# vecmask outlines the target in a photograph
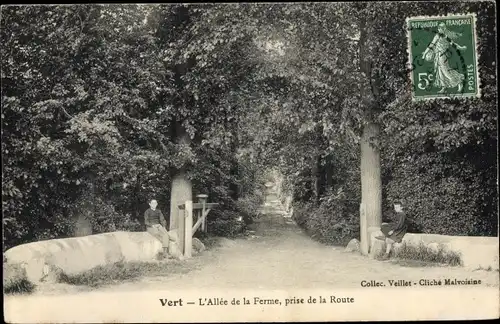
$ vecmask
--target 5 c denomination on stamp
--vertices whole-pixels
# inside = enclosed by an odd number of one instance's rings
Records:
[[[476,18],[474,14],[459,14],[461,15],[407,17],[409,63],[410,67],[410,76],[413,88],[412,94],[413,100],[419,100],[443,98],[470,97],[480,97],[480,90],[477,51]]]

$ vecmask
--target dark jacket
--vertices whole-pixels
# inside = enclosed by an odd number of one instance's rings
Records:
[[[382,226],[381,230],[384,235],[396,242],[400,243],[407,231],[408,226],[406,214],[403,212],[397,213],[393,211],[393,216],[394,220],[392,223]],[[394,231],[390,236],[389,231]]]

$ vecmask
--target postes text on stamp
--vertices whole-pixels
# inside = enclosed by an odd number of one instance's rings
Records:
[[[410,74],[413,88],[412,92],[414,100],[445,98],[470,97],[480,97],[480,90],[477,54],[476,19],[474,14],[459,14],[461,15],[407,17],[407,27]]]

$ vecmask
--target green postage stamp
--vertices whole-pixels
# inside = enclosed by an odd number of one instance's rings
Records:
[[[480,89],[477,52],[476,19],[475,14],[458,14],[445,16],[424,16],[407,18],[408,42],[410,73],[412,84],[412,95],[414,100],[419,100],[443,98],[472,97],[480,97]]]

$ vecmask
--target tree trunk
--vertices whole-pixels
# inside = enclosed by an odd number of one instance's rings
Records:
[[[238,185],[237,181],[239,181],[239,166],[238,161],[236,156],[238,147],[238,133],[237,135],[238,127],[238,123],[236,119],[233,119],[233,121],[228,121],[228,118],[226,118],[226,130],[231,132],[232,135],[230,147],[231,147],[231,169],[230,167],[231,182],[229,185],[230,196],[232,200],[236,201],[239,199],[239,195],[240,189]]]
[[[233,179],[229,185],[229,188],[230,196],[233,201],[237,201],[239,198],[239,187],[237,183],[236,182],[239,176],[238,163],[235,159],[232,163],[231,170],[230,169],[231,178]]]
[[[361,194],[360,217],[360,244],[361,252],[365,255],[369,253],[371,228],[380,228],[381,223],[382,205],[382,188],[380,162],[379,137],[380,129],[378,125],[374,123],[374,116],[378,107],[375,99],[378,94],[377,84],[373,80],[372,62],[370,58],[370,51],[373,51],[373,47],[369,45],[369,40],[377,35],[371,35],[373,28],[367,22],[365,17],[361,17],[360,24],[359,55],[360,71],[363,81],[360,88],[361,101],[364,117],[366,123],[363,127],[361,138]],[[366,4],[364,10],[368,10]]]
[[[313,163],[311,168],[310,169],[310,173],[307,180],[308,194],[308,198],[307,196],[306,201],[310,199],[313,203],[317,204],[317,195],[318,175],[317,177],[318,171],[317,164],[317,160],[318,159],[314,158],[314,163]]]
[[[141,180],[140,175],[137,175],[137,176],[134,187],[134,198],[135,202],[133,207],[136,218],[140,223],[143,230],[147,230],[146,229],[144,218],[144,214],[145,210],[143,210],[146,203],[149,203],[149,201],[142,201],[141,198]]]
[[[95,188],[94,179],[90,175],[87,194],[81,198],[81,203],[76,206],[77,210],[75,210],[76,217],[75,221],[74,234],[75,237],[87,236],[92,234],[92,225],[91,221],[94,216]]]
[[[317,206],[320,204],[320,200],[322,193],[323,182],[322,176],[323,178],[323,172],[321,164],[321,157],[318,153],[318,155],[316,158],[315,165],[313,169],[313,174],[314,184],[313,188],[314,192],[314,200]]]
[[[325,191],[331,190],[334,184],[333,179],[333,170],[332,159],[331,155],[329,155],[326,157],[325,166]]]
[[[79,211],[78,214],[75,225],[74,233],[74,237],[78,237],[90,235],[92,234],[92,226],[90,221],[88,217],[91,212],[85,211]]]
[[[184,223],[183,224],[184,219],[183,214],[181,216],[178,206],[188,200],[192,200],[192,182],[188,179],[186,171],[184,167],[173,171],[171,187],[171,191],[169,225],[170,230],[181,228],[182,230]],[[190,139],[184,128],[182,126],[180,122],[176,122],[175,127],[177,143],[182,144],[189,144]]]
[[[370,232],[368,229],[371,227],[380,227],[382,218],[382,195],[381,166],[379,144],[379,136],[380,130],[378,125],[374,123],[369,123],[364,127],[361,139],[361,211],[360,217],[361,233],[361,252],[366,255],[369,251],[370,243]]]
[[[169,227],[170,230],[179,229],[179,238],[184,237],[184,214],[180,215],[179,204],[183,204],[188,200],[192,200],[192,182],[188,179],[185,166],[184,166],[179,169],[173,169],[171,178],[172,180],[171,185]],[[175,105],[187,107],[190,107],[191,101],[184,91],[184,82],[182,78],[194,63],[193,59],[188,59],[188,62],[175,65],[174,69],[175,77],[175,82],[177,89],[184,97],[177,99]],[[184,127],[182,124],[182,120],[178,119],[173,122],[171,129],[171,134],[176,143],[179,144],[189,145],[191,140]],[[180,20],[187,19],[183,12]]]

